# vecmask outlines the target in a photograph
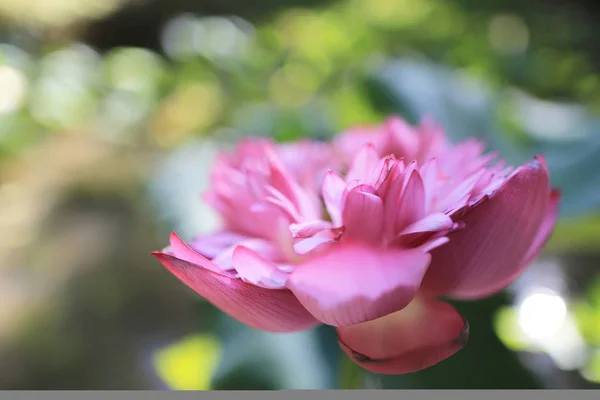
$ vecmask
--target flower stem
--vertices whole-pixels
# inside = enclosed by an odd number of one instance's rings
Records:
[[[364,378],[363,369],[352,361],[346,354],[342,354],[340,373],[339,389],[363,389]]]

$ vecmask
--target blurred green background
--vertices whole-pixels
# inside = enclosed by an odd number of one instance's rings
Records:
[[[320,2],[313,0],[105,0],[0,0],[0,389],[323,389],[340,387],[409,388],[600,388],[600,65],[600,4],[583,0],[343,0]],[[559,226],[543,254],[521,279],[501,294],[479,302],[455,304],[471,323],[470,343],[455,356],[423,372],[397,377],[376,376],[351,369],[338,349],[332,329],[325,327],[294,334],[268,334],[248,329],[220,313],[176,280],[149,253],[166,245],[169,232],[175,230],[187,239],[215,228],[216,217],[198,198],[207,185],[208,169],[216,151],[242,135],[270,135],[282,141],[307,136],[324,139],[355,123],[379,122],[393,112],[414,122],[424,115],[433,116],[446,127],[453,140],[477,135],[515,165],[542,151],[548,157],[553,183],[564,191]]]

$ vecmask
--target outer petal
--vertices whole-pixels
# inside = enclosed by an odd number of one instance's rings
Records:
[[[466,228],[455,232],[449,236],[451,242],[432,251],[432,263],[423,282],[424,289],[439,295],[446,294],[456,298],[471,299],[482,297],[499,290],[517,276],[521,269],[522,263],[534,241],[542,223],[546,211],[550,193],[549,176],[543,158],[539,157],[520,167],[511,175],[502,187],[488,199],[466,213],[463,218]]]
[[[526,266],[534,260],[545,245],[553,232],[558,217],[560,198],[560,191],[554,188],[551,193],[545,216],[536,237],[523,262],[523,266]]]
[[[546,213],[543,221],[532,245],[520,265],[520,267],[514,273],[503,280],[499,281],[496,285],[489,288],[488,292],[493,293],[501,290],[507,286],[519,276],[523,270],[527,268],[543,248],[550,236],[555,225],[558,215],[558,208],[560,199],[560,195],[557,190],[553,190],[551,194]]]
[[[355,324],[375,319],[402,309],[410,302],[419,289],[420,283],[430,261],[430,255],[419,250],[408,250],[367,247],[362,245],[349,243],[335,245],[323,254],[297,266],[290,276],[287,285],[297,297],[303,306],[320,321],[333,326],[343,326]]]
[[[338,339],[341,347],[357,364],[373,372],[383,374],[401,374],[414,372],[434,365],[454,354],[462,348],[468,339],[469,331],[468,323],[450,304],[432,299],[427,299],[416,297],[405,309],[376,320],[338,329]]]
[[[256,329],[274,332],[291,332],[311,328],[318,323],[301,305],[290,291],[280,289],[272,290],[248,284],[226,272],[218,273],[219,269],[206,259],[185,245],[177,236],[172,234],[171,246],[175,245],[179,248],[176,253],[183,254],[187,260],[161,252],[154,252],[153,255],[171,272],[185,284],[225,313],[242,322]]]

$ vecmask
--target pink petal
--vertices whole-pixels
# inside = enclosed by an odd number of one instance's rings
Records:
[[[515,278],[521,267],[523,261],[534,241],[542,223],[550,196],[549,175],[541,156],[518,168],[500,189],[489,198],[467,212],[462,219],[466,227],[449,235],[451,242],[432,251],[432,262],[423,282],[424,289],[439,295],[445,294],[458,298],[471,299],[485,296],[500,289],[498,285],[505,285]]]
[[[304,306],[319,320],[329,325],[344,326],[372,320],[402,309],[410,302],[417,291],[430,260],[430,255],[417,250],[404,250],[393,248],[375,248],[352,243],[334,245],[330,250],[297,266],[288,281],[288,286]]]
[[[477,182],[481,179],[485,172],[485,170],[480,170],[462,182],[458,185],[449,193],[443,198],[438,200],[437,204],[436,204],[438,211],[445,211],[456,208],[457,203],[461,204],[465,198],[468,198]]]
[[[256,201],[260,200],[264,197],[266,182],[265,176],[264,176],[257,172],[246,170],[246,174],[244,175],[245,181],[245,188],[249,197]],[[231,194],[231,196],[235,196],[235,194]],[[227,181],[225,178],[224,180],[226,183]]]
[[[429,232],[433,232],[441,230],[449,229],[453,227],[454,223],[451,218],[446,215],[442,213],[438,213],[434,214],[431,214],[413,223],[402,230],[399,235],[406,235],[416,233]]]
[[[398,199],[403,191],[410,175],[416,168],[416,162],[412,162],[405,166],[404,160],[397,160],[392,165],[384,181],[379,189],[378,194],[382,197],[388,197]]]
[[[233,259],[232,259],[235,248],[241,245],[254,251],[267,259],[274,261],[281,261],[284,257],[279,248],[270,241],[262,239],[247,239],[232,245],[216,257],[210,260],[216,265],[225,270],[229,270],[234,269]]]
[[[345,201],[342,215],[345,229],[343,239],[347,240],[377,243],[381,241],[381,234],[383,227],[383,201],[376,195],[358,190],[352,190],[347,196]]]
[[[391,183],[395,178],[394,177],[400,174],[404,169],[404,162],[401,160],[396,160],[394,156],[387,156],[379,160],[373,171],[373,175],[369,181],[374,183],[371,185],[377,189],[377,193],[381,196],[385,195]]]
[[[348,194],[353,191],[358,191],[367,193],[376,194],[376,190],[370,185],[363,182],[359,180],[354,180],[349,182],[348,182],[345,188],[341,198],[342,210],[344,207]]]
[[[415,131],[414,127],[410,125],[402,118],[394,116],[387,119],[383,124],[385,128],[386,139],[385,148],[380,150],[386,155],[392,153],[399,157],[404,157],[408,155],[414,155],[419,145],[419,138]]]
[[[379,126],[366,126],[359,126],[351,128],[335,136],[333,143],[336,149],[342,153],[340,154],[351,157],[357,153],[357,151],[366,144],[372,144],[380,148],[379,144],[382,140],[382,132]]]
[[[549,238],[555,225],[558,215],[558,208],[560,200],[560,194],[558,190],[553,190],[551,194],[546,213],[543,221],[533,243],[529,249],[520,266],[513,274],[500,281],[495,285],[488,288],[487,293],[493,293],[502,290],[517,278],[531,263],[541,251]]]
[[[269,289],[273,289],[284,288],[289,275],[278,269],[276,264],[246,247],[240,246],[236,246],[232,258],[233,264],[241,279],[246,282],[251,284]]]
[[[394,219],[394,228],[393,232],[399,232],[411,224],[425,217],[425,192],[423,182],[419,174],[416,170],[413,170],[409,176],[399,202],[397,204],[396,215]]]
[[[270,182],[271,186],[281,193],[286,197],[291,199],[295,199],[295,194],[296,189],[294,186],[294,181],[284,169],[283,165],[276,155],[272,152],[267,152],[268,157],[270,162],[269,166],[270,174]]]
[[[524,259],[523,265],[526,266],[530,264],[537,256],[546,244],[552,233],[557,220],[561,195],[559,189],[552,189],[547,209],[544,218],[533,243]]]
[[[333,229],[321,231],[314,235],[310,237],[299,240],[295,242],[293,246],[294,250],[297,254],[302,255],[306,254],[316,249],[322,245],[335,242],[339,237],[343,229],[339,230]]]
[[[435,157],[429,160],[421,167],[419,172],[423,182],[425,193],[425,202],[426,210],[429,211],[433,201],[434,196],[437,183],[438,176],[437,163]]]
[[[170,252],[176,257],[182,260],[202,267],[215,273],[227,276],[232,276],[228,272],[224,271],[204,257],[195,251],[184,242],[179,237],[176,233],[172,232],[170,236]]]
[[[233,251],[238,244],[237,243],[232,245],[224,251],[219,254],[218,256],[214,257],[211,261],[213,264],[226,271],[230,271],[234,269],[232,259]]]
[[[322,190],[323,194],[323,198],[328,213],[332,221],[335,226],[340,226],[342,222],[341,219],[342,197],[346,184],[344,180],[332,171],[328,171],[324,178]]]
[[[314,235],[323,230],[329,229],[333,228],[332,224],[326,221],[320,220],[315,220],[301,223],[291,224],[289,228],[290,232],[292,233],[293,237],[304,238],[310,237]]]
[[[466,211],[484,199],[488,197],[487,195],[481,195],[476,199],[471,199],[472,196],[469,192],[460,199],[452,204],[452,206],[444,211],[447,215],[453,218],[457,219],[459,215],[463,215]],[[437,207],[437,209],[443,209],[443,207]]]
[[[403,181],[400,179],[402,175],[408,167],[405,167],[404,160],[397,160],[392,156],[387,156],[384,160],[385,162],[381,164],[381,169],[375,184],[377,189],[377,193],[382,199],[387,197],[395,199],[399,197],[403,189]],[[408,165],[412,169],[414,169],[414,162]]]
[[[404,309],[376,320],[346,327],[338,328],[338,337],[341,348],[349,355],[354,362],[366,369],[379,374],[404,374],[418,371],[438,363],[459,351],[466,343],[469,333],[468,323],[450,304],[436,300],[417,297]]]
[[[302,221],[302,215],[298,211],[296,207],[289,198],[288,198],[276,189],[267,185],[267,192],[270,194],[264,199],[269,203],[277,208],[281,211],[283,215],[291,221]]]
[[[368,183],[372,176],[374,168],[376,168],[380,159],[373,145],[369,143],[361,148],[354,159],[350,168],[346,176],[346,181],[358,180]]]
[[[280,160],[273,154],[271,158],[270,170],[271,174],[270,182],[272,187],[278,192],[280,192],[282,197],[287,199],[294,205],[294,209],[302,216],[308,219],[317,219],[320,215],[320,211],[314,201],[294,179],[290,175],[284,168]]]
[[[442,213],[437,213],[426,216],[403,229],[393,240],[393,244],[398,246],[413,247],[421,245],[425,241],[429,239],[434,233],[446,234],[450,231],[456,228],[456,225],[449,216]]]
[[[449,242],[449,239],[445,236],[441,236],[443,237],[436,237],[432,238],[419,246],[415,248],[423,252],[432,252],[430,251]]]
[[[249,237],[230,231],[224,231],[197,237],[190,243],[190,247],[191,247],[206,258],[212,259],[232,245],[240,242]]]
[[[281,289],[271,290],[249,284],[233,277],[229,274],[225,275],[214,271],[219,269],[215,266],[211,267],[208,259],[200,260],[203,256],[198,255],[199,265],[161,252],[152,253],[165,267],[185,284],[225,313],[245,324],[256,329],[274,332],[289,332],[303,330],[313,327],[318,323],[301,305],[290,291]]]

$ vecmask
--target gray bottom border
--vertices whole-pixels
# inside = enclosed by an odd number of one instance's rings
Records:
[[[162,399],[166,398],[195,400],[212,398],[225,400],[231,398],[265,400],[286,397],[293,399],[307,398],[320,399],[326,396],[332,399],[348,399],[367,400],[384,399],[419,399],[428,400],[432,399],[449,400],[515,399],[536,400],[563,400],[572,396],[577,399],[600,399],[600,390],[281,390],[279,391],[0,391],[0,399],[6,399],[27,400],[32,398],[64,400],[71,399]]]

